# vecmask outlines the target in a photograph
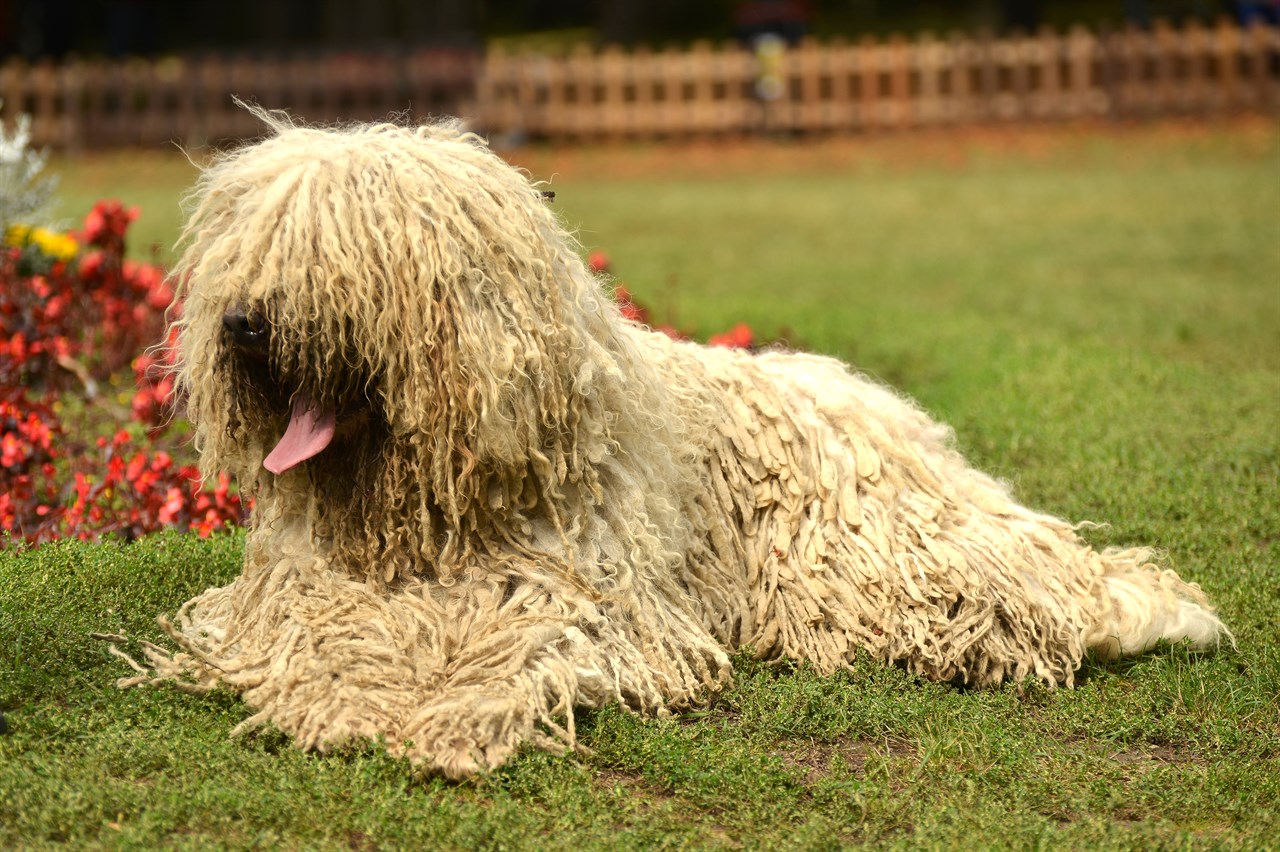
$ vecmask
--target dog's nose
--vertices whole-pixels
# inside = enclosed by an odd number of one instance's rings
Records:
[[[265,317],[258,311],[248,311],[241,305],[234,305],[225,312],[222,321],[224,329],[228,332],[233,343],[242,350],[252,354],[266,354],[268,329]]]

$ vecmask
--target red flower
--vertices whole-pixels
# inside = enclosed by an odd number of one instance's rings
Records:
[[[728,332],[714,335],[709,338],[708,342],[709,346],[716,346],[732,348],[751,348],[754,340],[754,335],[750,327],[744,323],[739,323]]]
[[[64,315],[71,301],[71,293],[64,292],[49,299],[46,303],[44,311],[44,318],[48,321],[57,321]]]
[[[101,274],[102,268],[105,262],[105,254],[101,251],[92,251],[86,253],[80,258],[78,266],[78,271],[81,278],[86,281],[90,281],[96,278]]]
[[[99,202],[85,217],[81,238],[85,243],[93,245],[108,245],[118,242],[122,243],[128,226],[139,214],[138,207],[126,208],[118,201],[108,200]]]
[[[588,264],[591,270],[596,273],[605,273],[609,271],[610,267],[610,260],[605,252],[597,250],[590,253],[588,260]]]
[[[619,285],[615,287],[614,296],[619,306],[619,310],[626,319],[644,324],[648,323],[648,311],[637,304],[628,289],[623,285]]]
[[[0,464],[7,468],[15,467],[21,461],[25,461],[26,454],[16,435],[11,432],[6,432],[0,440]]]
[[[166,498],[158,514],[159,521],[164,524],[173,524],[184,506],[185,501],[181,490],[176,487],[170,487],[166,493]]]

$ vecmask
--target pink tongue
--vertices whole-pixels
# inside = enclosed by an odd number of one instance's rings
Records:
[[[298,397],[294,403],[285,433],[264,461],[264,467],[272,473],[280,474],[319,453],[327,447],[335,434],[336,416],[333,410],[322,412],[304,397]]]

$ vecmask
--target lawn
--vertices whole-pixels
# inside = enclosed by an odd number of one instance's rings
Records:
[[[229,741],[226,732],[250,712],[231,695],[196,697],[168,689],[117,691],[112,680],[128,671],[88,635],[101,630],[159,641],[154,616],[235,575],[240,539],[160,536],[128,546],[63,544],[23,553],[0,551],[0,701],[12,731],[0,739],[0,847],[79,846],[133,847],[456,848],[909,847],[1267,848],[1280,836],[1280,230],[1280,132],[1256,121],[1211,128],[1165,126],[737,146],[731,150],[640,148],[587,152],[525,151],[516,155],[537,177],[555,177],[556,203],[586,247],[608,250],[619,277],[664,320],[703,335],[745,320],[760,334],[838,356],[910,393],[956,429],[958,444],[974,463],[1011,481],[1024,502],[1067,517],[1109,522],[1083,532],[1094,544],[1158,543],[1172,568],[1203,585],[1237,635],[1239,649],[1197,659],[1174,646],[1116,664],[1088,663],[1075,690],[1050,691],[1033,683],[977,692],[930,684],[865,661],[834,677],[740,661],[735,685],[694,713],[654,722],[609,708],[583,715],[578,732],[592,754],[562,758],[531,752],[472,784],[422,778],[372,745],[326,756],[298,752],[277,732]],[[140,245],[173,241],[179,193],[194,171],[175,156],[114,155],[60,164],[64,216],[77,216],[104,194],[144,206]]]

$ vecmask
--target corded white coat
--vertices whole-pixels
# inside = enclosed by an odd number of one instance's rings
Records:
[[[755,354],[677,342],[623,318],[529,179],[455,126],[306,128],[258,110],[273,135],[215,161],[199,180],[179,266],[179,379],[206,473],[230,470],[256,499],[242,572],[230,585],[201,593],[164,626],[181,651],[146,648],[150,669],[122,684],[172,680],[191,690],[231,687],[257,712],[243,727],[271,721],[303,747],[327,748],[355,737],[380,737],[425,767],[458,778],[501,764],[525,740],[553,749],[574,744],[573,707],[617,703],[649,715],[685,706],[730,680],[730,653],[746,646],[762,657],[807,660],[824,672],[838,671],[862,651],[930,678],[987,686],[1028,677],[1069,687],[1086,651],[1136,654],[1162,639],[1208,649],[1229,635],[1195,586],[1152,564],[1148,549],[1091,550],[1067,522],[1023,508],[997,481],[969,467],[950,445],[949,432],[906,399],[825,357],[779,352]],[[261,468],[299,398],[336,414],[334,446],[276,477]],[[228,341],[222,317],[237,304],[262,313],[270,327],[268,364],[249,365]]]

